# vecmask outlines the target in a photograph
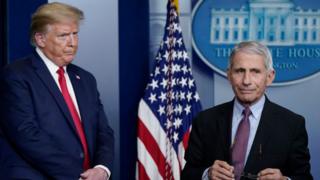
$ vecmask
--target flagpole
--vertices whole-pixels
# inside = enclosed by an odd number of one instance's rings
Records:
[[[177,10],[173,0],[167,0],[167,15],[166,24],[164,28],[164,35],[155,59],[155,65],[144,94],[139,104],[138,119],[137,149],[138,153],[137,166],[137,174],[136,178],[140,180],[154,179],[179,180],[182,169],[185,163],[184,154],[187,147],[187,143],[193,118],[201,109],[201,105],[192,74],[190,63],[184,43]]]

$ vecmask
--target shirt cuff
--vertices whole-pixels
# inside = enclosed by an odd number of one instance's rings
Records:
[[[106,166],[102,165],[97,165],[93,167],[96,168],[101,168],[106,171],[108,178],[107,176],[107,180],[109,180],[111,175],[111,172]]]
[[[209,180],[208,173],[209,168],[205,169],[205,170],[202,175],[202,180]]]

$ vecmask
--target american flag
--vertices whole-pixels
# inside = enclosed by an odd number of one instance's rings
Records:
[[[149,179],[155,180],[166,179],[180,179],[180,173],[185,164],[184,155],[188,140],[191,127],[192,119],[201,109],[199,98],[189,62],[189,60],[183,40],[182,33],[176,8],[173,2],[169,0],[167,8],[167,19],[165,27],[165,33],[155,60],[156,62],[153,73],[151,73],[148,85],[147,85],[144,96],[139,103],[138,122],[138,129],[137,146],[138,156],[136,172],[136,179],[142,180]]]

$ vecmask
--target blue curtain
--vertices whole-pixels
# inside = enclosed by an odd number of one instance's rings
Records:
[[[7,46],[6,29],[6,17],[7,19],[6,10],[6,0],[2,0],[1,2],[0,0],[0,44],[0,67],[4,66],[7,62]]]
[[[8,46],[7,53],[8,51],[7,58],[9,63],[14,61],[31,53],[34,48],[30,45],[29,34],[29,28],[31,20],[31,16],[34,11],[41,5],[48,2],[45,0],[33,0],[31,4],[30,1],[12,0],[7,0],[7,26],[8,24],[7,31],[7,38]]]
[[[135,180],[135,166],[137,158],[136,143],[136,135],[138,104],[140,99],[142,98],[149,74],[148,70],[149,64],[148,65],[149,53],[149,0],[133,0],[129,1],[125,0],[119,0],[119,45],[120,89],[120,158],[120,173],[120,180]]]

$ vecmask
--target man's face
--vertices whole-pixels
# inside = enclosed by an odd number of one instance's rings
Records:
[[[45,33],[36,33],[35,37],[37,45],[49,59],[59,66],[63,66],[67,65],[72,62],[76,54],[78,47],[78,23],[72,21],[68,21],[65,23],[57,23],[48,25],[48,31]]]
[[[264,94],[266,87],[271,84],[275,76],[275,72],[272,70],[267,71],[265,66],[263,57],[259,55],[254,54],[250,54],[242,52],[237,52],[234,57],[230,68],[227,73],[228,74],[228,78],[231,84],[236,97],[243,105],[251,105],[260,99]]]

